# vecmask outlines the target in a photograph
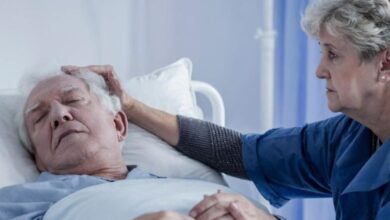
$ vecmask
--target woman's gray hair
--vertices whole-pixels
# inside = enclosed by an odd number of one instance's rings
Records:
[[[379,53],[390,47],[390,5],[389,0],[317,0],[307,8],[301,22],[302,27],[306,33],[318,39],[321,28],[325,28],[330,33],[335,36],[341,36],[350,41],[360,54],[360,58],[364,61],[369,61]]]
[[[30,139],[28,135],[26,126],[25,121],[25,113],[26,103],[29,96],[33,89],[42,81],[56,76],[66,74],[60,71],[56,70],[52,71],[41,72],[37,74],[29,74],[24,76],[20,82],[19,86],[20,96],[18,111],[15,116],[15,122],[18,128],[18,133],[23,145],[29,152],[33,154],[35,153]],[[121,105],[120,101],[118,97],[110,94],[107,86],[102,76],[89,72],[84,72],[73,76],[81,79],[86,85],[89,91],[90,92],[96,95],[100,103],[110,111],[114,115],[121,110]]]

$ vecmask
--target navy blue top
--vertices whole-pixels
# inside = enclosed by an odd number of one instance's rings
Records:
[[[246,172],[266,199],[274,206],[279,207],[292,198],[311,197],[333,197],[337,219],[390,219],[390,140],[388,140],[376,151],[372,149],[374,135],[368,128],[344,115],[340,115],[329,119],[297,128],[282,129],[273,129],[261,135],[257,134],[247,134],[241,136],[243,161]]]

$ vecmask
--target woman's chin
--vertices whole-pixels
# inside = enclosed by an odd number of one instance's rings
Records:
[[[341,109],[340,105],[336,104],[337,103],[328,102],[328,107],[330,111],[335,112],[340,112],[341,110]]]

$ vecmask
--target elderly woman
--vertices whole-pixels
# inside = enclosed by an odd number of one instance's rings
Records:
[[[243,134],[206,122],[180,116],[175,116],[152,109],[127,96],[113,76],[113,71],[110,67],[98,66],[85,67],[105,76],[112,90],[120,96],[125,107],[125,111],[130,120],[156,134],[180,151],[224,173],[252,180],[263,195],[273,206],[280,207],[290,199],[316,197],[333,197],[337,219],[390,219],[390,28],[390,0],[322,0],[309,6],[302,20],[302,26],[308,34],[318,39],[322,52],[322,57],[316,73],[317,77],[326,81],[326,93],[330,110],[344,113],[333,118],[299,127],[286,129],[282,128],[271,130],[263,134]],[[198,219],[213,219],[229,217],[240,219],[276,219],[272,216],[266,215],[249,202],[241,197],[218,192],[214,195],[208,196],[192,209],[191,216]],[[63,69],[69,73],[80,71],[78,67],[68,67]]]

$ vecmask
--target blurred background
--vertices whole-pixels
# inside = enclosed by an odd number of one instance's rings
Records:
[[[266,128],[299,126],[305,123],[323,119],[332,115],[327,108],[324,83],[315,78],[315,70],[320,55],[317,41],[307,38],[300,28],[300,18],[310,0],[114,0],[110,1],[82,0],[53,1],[48,0],[0,0],[0,89],[17,89],[19,78],[25,73],[46,65],[65,65],[112,64],[121,79],[149,73],[153,70],[171,63],[182,57],[189,57],[193,63],[193,79],[204,81],[214,86],[221,94],[225,102],[226,116],[226,126],[244,133],[264,132]],[[289,219],[313,219],[322,220],[335,218],[331,200],[306,199],[289,201],[283,208],[273,210]],[[233,184],[235,188],[257,199],[256,190],[247,183],[238,181]],[[200,97],[199,104],[207,106],[206,100]]]

